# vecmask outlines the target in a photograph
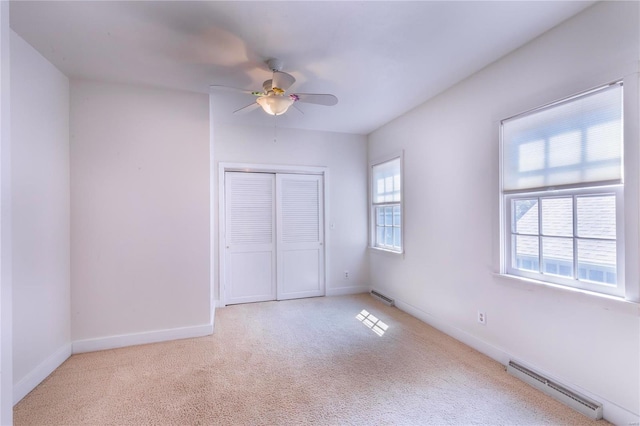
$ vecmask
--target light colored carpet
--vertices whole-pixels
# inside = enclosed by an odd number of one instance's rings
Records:
[[[356,295],[230,306],[216,310],[216,327],[213,336],[90,353],[74,355],[18,404],[14,410],[15,425],[177,425],[206,424],[237,425],[287,425],[291,424],[354,425],[390,424],[407,425],[483,424],[490,425],[607,424],[595,422],[550,398],[507,374],[503,366],[397,309],[387,307],[367,295]],[[356,317],[364,308],[389,326],[381,337]]]

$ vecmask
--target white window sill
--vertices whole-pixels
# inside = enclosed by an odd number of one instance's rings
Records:
[[[404,256],[404,251],[399,251],[401,252],[386,249],[382,248],[369,246],[368,249],[373,253],[391,256]]]
[[[628,300],[621,297],[613,296],[581,289],[518,276],[499,273],[493,273],[494,277],[511,282],[517,282],[523,285],[523,289],[531,291],[535,289],[551,289],[553,292],[557,290],[565,293],[565,295],[573,294],[579,297],[581,301],[585,301],[599,305],[607,309],[613,309],[628,312],[636,316],[640,316],[640,303],[635,301]]]

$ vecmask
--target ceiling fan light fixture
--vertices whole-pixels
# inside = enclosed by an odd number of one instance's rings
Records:
[[[275,96],[263,96],[259,97],[256,101],[262,108],[267,114],[274,115],[280,115],[285,113],[288,109],[294,102],[294,99],[288,96]]]
[[[281,71],[282,67],[282,62],[274,59],[267,62],[269,67],[273,73],[272,78],[263,82],[263,91],[248,90],[235,88],[230,86],[216,85],[209,86],[212,89],[220,89],[236,91],[244,94],[254,96],[255,101],[248,105],[238,109],[233,112],[234,114],[243,111],[250,111],[256,109],[256,104],[262,108],[265,113],[275,116],[285,114],[294,103],[299,102],[319,105],[332,106],[337,104],[338,100],[336,96],[329,94],[305,93],[294,93],[286,94],[286,92],[296,81],[295,77],[290,74]],[[303,115],[303,112],[298,109]]]

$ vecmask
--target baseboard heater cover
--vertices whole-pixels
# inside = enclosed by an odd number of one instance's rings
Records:
[[[507,368],[508,373],[520,379],[559,401],[581,413],[597,421],[602,418],[602,404],[598,403],[563,386],[548,379],[542,375],[531,370],[513,361],[509,361]]]
[[[375,290],[372,290],[370,293],[373,297],[379,300],[385,304],[389,306],[394,306],[394,299],[391,298],[382,294]]]

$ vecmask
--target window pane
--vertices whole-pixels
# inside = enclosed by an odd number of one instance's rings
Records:
[[[376,207],[375,212],[376,210],[376,225],[384,225],[384,208],[380,207]]]
[[[616,239],[616,204],[615,195],[604,195],[601,196],[577,197],[577,233],[579,237],[602,238]]]
[[[393,245],[393,228],[391,227],[385,227],[385,240],[384,242],[385,246],[389,246],[389,247]]]
[[[573,275],[573,238],[565,238],[543,237],[542,240],[543,248],[542,246],[543,269],[543,273],[572,277]]]
[[[393,208],[391,207],[385,207],[384,210],[385,220],[384,222],[385,226],[392,226],[393,224]]]
[[[393,209],[393,226],[397,226],[397,227],[401,226],[401,213],[400,206],[394,206]]]
[[[380,226],[379,226],[377,227],[376,228],[376,239],[375,246],[379,247],[383,245],[384,243],[384,227]]]
[[[553,236],[573,236],[573,202],[572,198],[542,198],[542,234]]]
[[[396,248],[400,248],[401,246],[401,229],[399,228],[393,228],[394,238],[394,245]]]
[[[512,257],[512,265],[514,268],[538,272],[539,268],[539,237],[529,236],[513,235],[513,248],[514,254]]]
[[[524,234],[538,235],[538,228],[539,224],[538,217],[538,203],[537,199],[531,199],[527,200],[514,200],[512,208],[513,210],[513,232]]]
[[[577,256],[579,273],[579,277],[585,280],[603,283],[616,284],[616,242],[608,240],[586,240],[578,239],[577,244]]]

